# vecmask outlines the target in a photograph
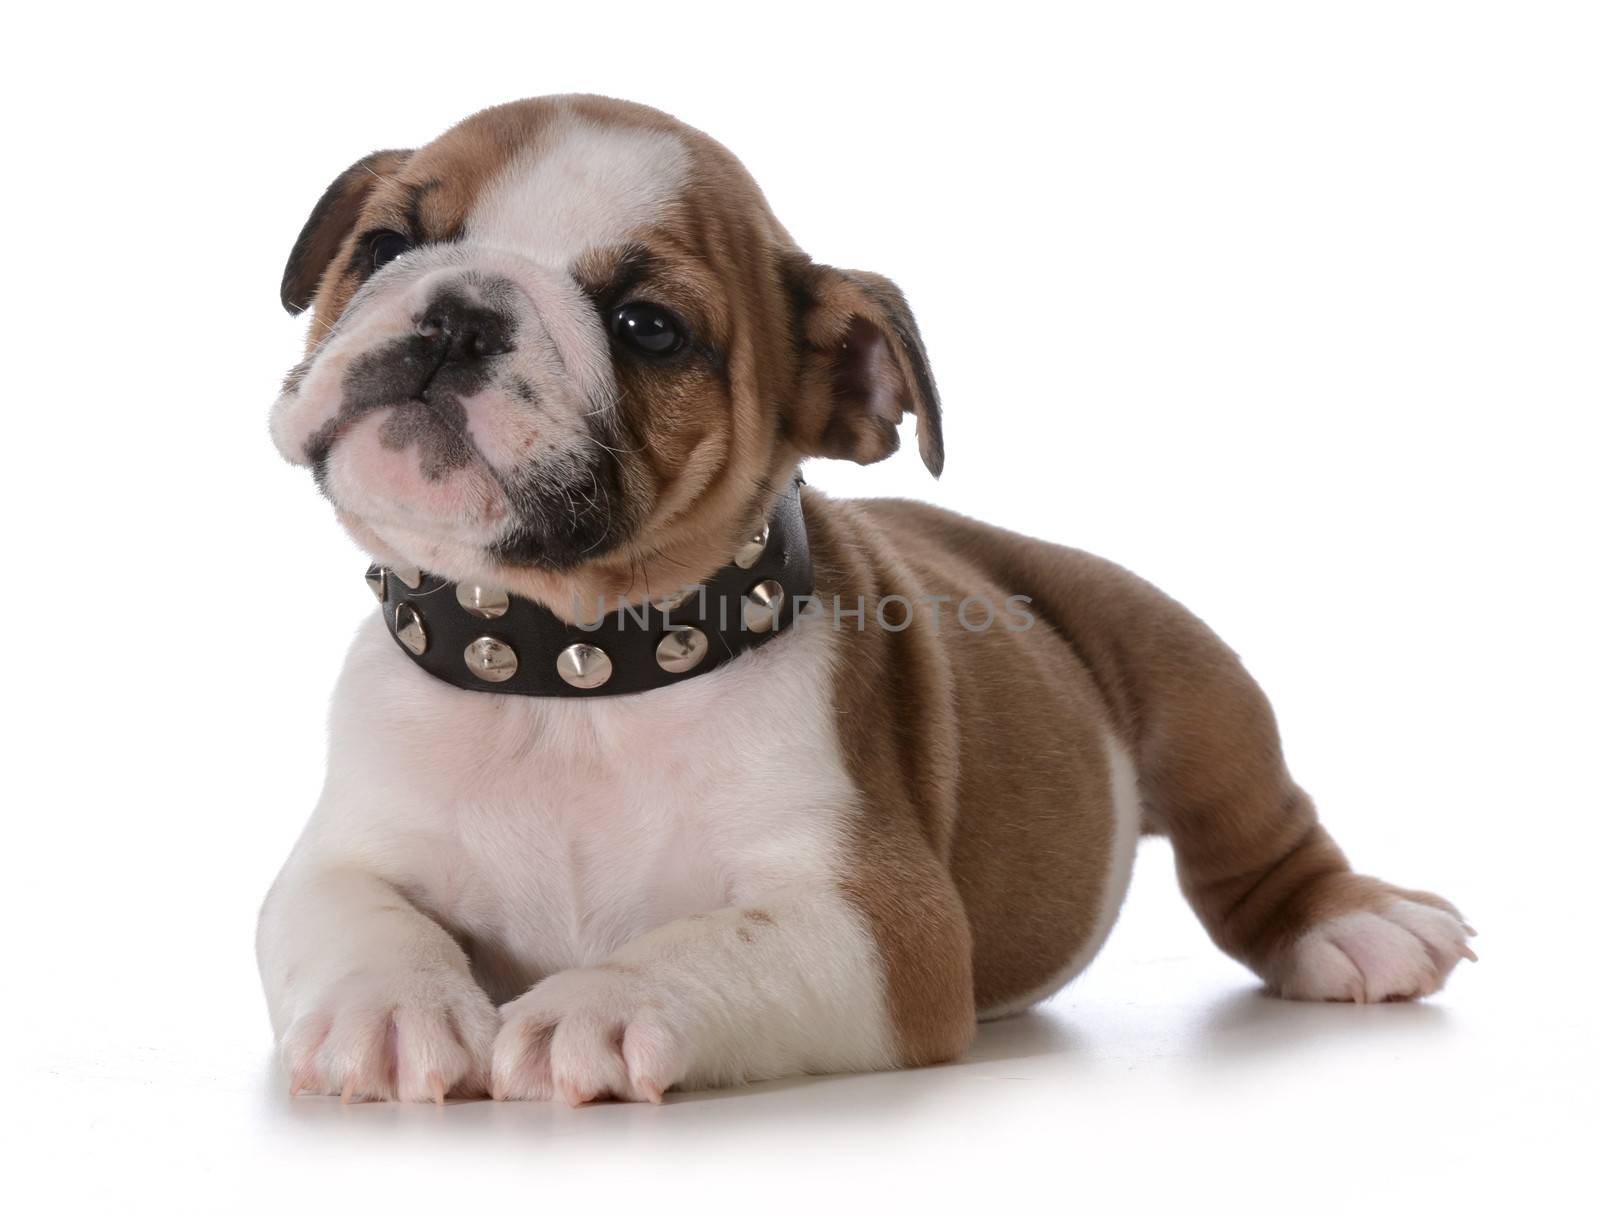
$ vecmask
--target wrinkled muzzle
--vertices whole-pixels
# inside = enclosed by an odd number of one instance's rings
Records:
[[[273,439],[288,461],[309,466],[347,525],[368,547],[447,574],[472,573],[491,561],[562,568],[601,551],[615,537],[620,507],[616,397],[606,335],[593,304],[568,276],[502,250],[456,245],[422,249],[399,257],[367,281],[308,359],[290,373],[272,412]]]

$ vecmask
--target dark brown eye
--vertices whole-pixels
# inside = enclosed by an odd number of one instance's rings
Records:
[[[684,345],[684,336],[676,319],[664,309],[652,304],[636,302],[617,307],[612,316],[611,329],[614,337],[643,352],[658,356],[672,354]]]
[[[412,242],[402,234],[390,231],[376,233],[368,242],[369,261],[372,270],[375,271],[412,249]]]

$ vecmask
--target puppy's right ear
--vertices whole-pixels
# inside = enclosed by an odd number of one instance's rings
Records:
[[[291,315],[299,314],[311,305],[323,276],[345,239],[355,226],[367,197],[377,183],[399,171],[411,154],[409,150],[386,150],[370,154],[349,167],[329,186],[313,209],[291,251],[282,278],[281,301]]]

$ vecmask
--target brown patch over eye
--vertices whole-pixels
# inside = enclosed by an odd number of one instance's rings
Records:
[[[603,309],[613,306],[632,293],[645,280],[659,275],[662,269],[660,260],[644,244],[633,243],[604,249],[588,251],[579,257],[572,266],[571,273],[582,289]]]

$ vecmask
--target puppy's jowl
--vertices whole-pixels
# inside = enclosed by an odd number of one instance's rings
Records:
[[[808,456],[875,462],[895,449],[902,416],[913,414],[922,461],[941,471],[940,403],[914,318],[888,279],[817,263],[797,248],[738,161],[709,138],[651,109],[598,98],[562,96],[479,113],[420,150],[375,152],[345,171],[316,205],[289,257],[282,296],[290,311],[314,309],[308,350],[272,410],[272,433],[285,458],[308,466],[345,527],[376,559],[368,577],[381,605],[354,644],[336,694],[326,791],[262,910],[258,957],[292,1088],[360,1098],[637,1099],[800,1072],[890,1069],[956,1058],[978,1023],[1045,999],[1087,965],[1114,922],[1140,832],[1171,837],[1183,889],[1214,940],[1286,997],[1367,1002],[1433,993],[1467,950],[1467,929],[1447,901],[1354,873],[1285,769],[1269,705],[1228,648],[1180,606],[1115,564],[908,501],[832,502],[796,480]]]

